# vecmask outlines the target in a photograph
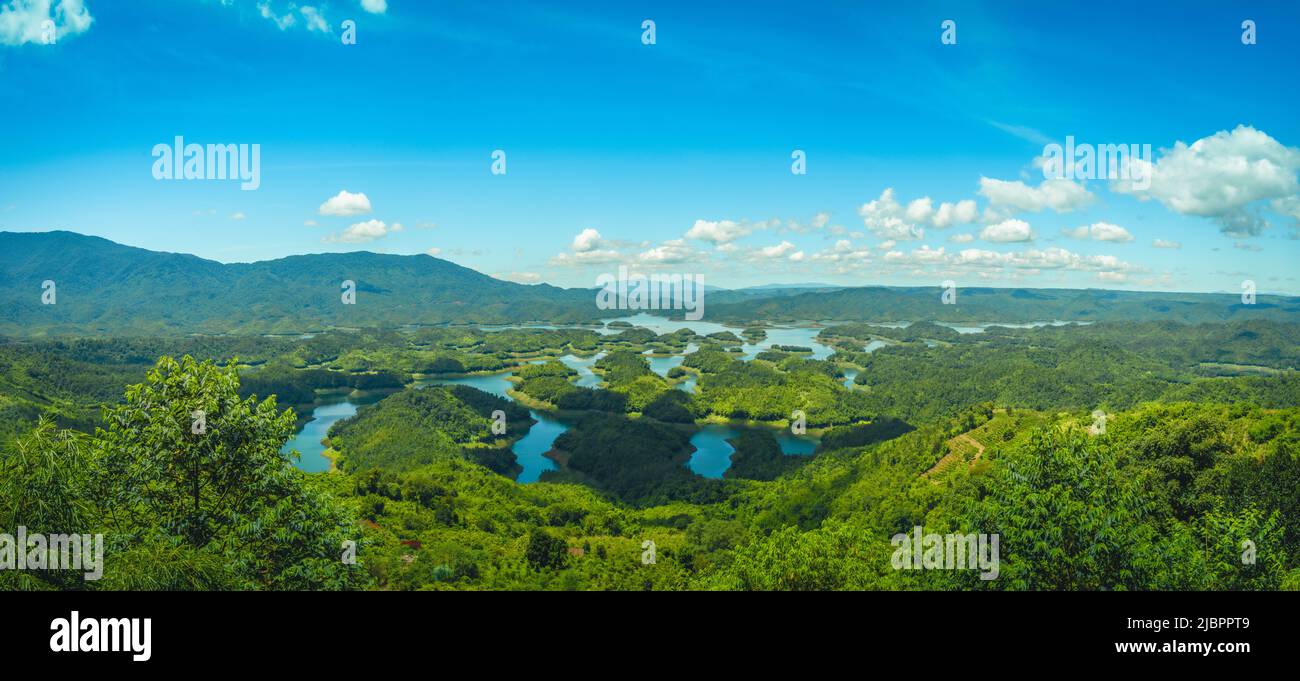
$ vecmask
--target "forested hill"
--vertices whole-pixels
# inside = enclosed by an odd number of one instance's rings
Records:
[[[224,264],[190,255],[163,253],[121,245],[101,238],[61,231],[44,233],[0,233],[0,332],[12,336],[56,334],[95,335],[138,335],[185,332],[297,333],[332,327],[391,326],[448,322],[503,323],[540,320],[567,322],[591,321],[598,313],[591,291],[505,282],[428,255],[400,256],[366,252],[303,255],[247,264]],[[356,305],[341,304],[341,283],[348,279],[357,283]],[[42,304],[43,281],[55,281],[55,305]]]
[[[381,327],[449,323],[480,324],[529,322],[580,323],[635,312],[598,309],[591,289],[563,289],[544,284],[531,286],[507,282],[428,255],[388,255],[365,252],[301,255],[254,263],[224,264],[190,255],[154,252],[66,231],[42,233],[0,233],[0,335],[19,337],[54,335],[171,335],[187,333],[300,333],[332,328]],[[793,288],[709,292],[705,312],[707,321],[742,324],[752,322],[778,323],[810,320],[885,322],[903,321],[992,322],[1167,320],[1194,323],[1259,319],[1300,322],[1300,298],[1259,295],[1253,305],[1244,304],[1239,294],[1158,293],[1102,290],[958,288],[956,305],[943,305],[938,287],[870,287],[812,290]],[[343,305],[340,286],[346,279],[356,282],[356,305]],[[55,282],[54,304],[42,304],[44,281]]]
[[[1300,321],[1300,298],[1258,294],[1253,304],[1244,304],[1241,293],[1215,294],[1123,291],[1095,289],[1041,289],[965,288],[957,287],[955,304],[941,304],[942,290],[937,287],[856,287],[828,291],[798,292],[779,298],[739,298],[716,295],[705,308],[710,321],[741,324],[759,321],[774,323],[809,320],[887,322],[932,320],[941,322],[1020,323],[1051,321],[1174,321],[1196,323],[1261,319],[1289,322]]]

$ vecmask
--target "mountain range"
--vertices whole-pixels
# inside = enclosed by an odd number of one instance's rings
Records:
[[[66,231],[32,233],[0,232],[0,334],[16,337],[56,335],[143,335],[197,333],[302,333],[331,328],[449,324],[593,323],[636,312],[597,309],[593,290],[507,282],[429,255],[392,255],[363,252],[298,255],[268,261],[225,264],[185,254],[157,252]],[[1240,295],[1064,289],[971,288],[958,290],[956,305],[943,305],[938,287],[882,287],[810,288],[789,285],[737,290],[710,290],[704,319],[718,322],[869,321],[1019,322],[1154,319],[1194,322],[1265,318],[1292,322],[1300,320],[1300,298],[1260,295],[1253,304],[1244,304]],[[355,281],[355,304],[343,304],[342,282]],[[47,293],[46,281],[53,281],[52,298]]]

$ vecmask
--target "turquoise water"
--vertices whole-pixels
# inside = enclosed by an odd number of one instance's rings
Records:
[[[676,355],[665,357],[656,357],[647,355],[646,359],[648,360],[651,370],[662,377],[666,377],[669,370],[679,366],[684,362],[684,355]]]
[[[795,435],[787,430],[781,430],[775,437],[783,453],[787,455],[808,456],[812,455],[819,444],[819,439],[806,435]]]
[[[602,382],[601,377],[593,372],[591,367],[600,359],[604,357],[606,353],[602,352],[590,357],[580,358],[571,354],[559,358],[562,363],[578,372],[579,376],[575,384],[580,387],[595,388]]]
[[[466,385],[506,399],[511,399],[506,391],[514,385],[508,380],[513,372],[507,371],[495,374],[480,375],[452,378],[427,378],[416,381],[415,387],[420,388],[429,385]]]
[[[756,344],[745,344],[741,346],[744,351],[743,358],[747,360],[753,359],[756,355],[774,345],[787,345],[808,347],[812,349],[812,355],[803,355],[814,359],[823,360],[829,357],[835,350],[815,340],[821,329],[817,328],[765,328],[767,336],[764,340]]]
[[[322,454],[326,448],[321,442],[326,436],[330,427],[337,421],[353,416],[359,406],[376,402],[388,393],[370,394],[355,393],[351,395],[337,394],[322,396],[324,402],[314,407],[310,419],[297,434],[282,447],[281,453],[286,455],[295,449],[302,455],[293,465],[306,472],[322,472],[330,469],[330,460]]]
[[[731,464],[730,458],[735,449],[725,440],[734,436],[735,432],[731,427],[710,424],[705,426],[690,439],[690,443],[696,448],[687,464],[692,472],[707,478],[721,478]]]
[[[284,454],[296,448],[303,455],[294,465],[307,472],[321,472],[329,469],[330,462],[323,454],[325,447],[320,442],[334,423],[355,414],[359,405],[374,403],[387,394],[355,394],[322,397],[327,401],[317,406],[312,412],[313,418],[283,449]],[[517,479],[521,483],[536,482],[544,471],[557,469],[555,463],[544,456],[558,436],[570,427],[543,412],[529,411],[536,422],[527,435],[515,442],[511,449],[522,469]],[[512,372],[503,373],[453,378],[421,379],[414,384],[417,389],[430,385],[466,385],[511,400],[506,391],[512,386],[508,379]]]
[[[514,443],[511,449],[522,469],[516,479],[521,483],[536,482],[544,471],[557,469],[556,463],[543,455],[550,450],[555,439],[568,429],[567,425],[542,412],[530,409],[530,415],[536,422],[525,436]],[[508,379],[513,373],[508,371],[497,374],[451,378],[428,379],[417,383],[417,387],[433,384],[450,385],[467,385],[504,398],[513,401],[506,391],[513,385]]]
[[[520,483],[535,483],[543,472],[557,469],[555,462],[543,455],[552,448],[555,439],[568,430],[569,426],[543,413],[534,410],[529,412],[536,422],[525,436],[514,443],[512,451],[522,469],[516,479]]]
[[[674,368],[682,365],[686,355],[698,351],[698,345],[689,342],[682,354],[663,357],[653,357],[646,354],[651,370],[661,376],[666,378],[669,371]],[[677,389],[694,394],[696,386],[696,377],[691,373],[684,381],[676,384]]]
[[[689,440],[696,448],[687,464],[688,468],[697,474],[707,478],[720,478],[731,465],[731,457],[735,450],[727,441],[737,436],[739,429],[729,425],[707,424]],[[808,456],[814,453],[819,443],[818,439],[810,435],[796,436],[785,429],[774,434],[782,452],[787,455]]]

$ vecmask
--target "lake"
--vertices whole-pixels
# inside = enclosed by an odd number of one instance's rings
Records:
[[[739,434],[740,429],[731,425],[707,424],[689,440],[696,449],[687,464],[691,470],[702,477],[711,478],[721,478],[731,465],[731,456],[735,450],[727,440],[734,438]],[[788,430],[783,429],[775,433],[776,439],[783,453],[787,455],[809,456],[813,454],[819,443],[819,439],[809,435],[798,436],[793,434]]]
[[[569,426],[542,411],[530,410],[530,415],[536,422],[527,434],[512,445],[511,449],[522,469],[516,479],[520,483],[536,482],[545,471],[557,469],[555,462],[544,456],[558,436],[567,430]],[[513,372],[508,371],[502,373],[454,378],[432,378],[417,382],[417,388],[429,385],[467,385],[512,401],[506,391],[514,385],[508,380]],[[595,356],[589,361],[594,364]]]
[[[375,393],[354,392],[350,394],[338,393],[324,393],[320,395],[317,406],[313,408],[310,421],[306,422],[300,431],[282,447],[281,452],[286,455],[296,449],[302,457],[293,465],[306,472],[321,472],[329,470],[331,461],[323,455],[326,448],[321,442],[334,422],[354,416],[359,406],[375,403],[392,392],[384,391]]]
[[[285,453],[295,449],[303,455],[294,465],[308,473],[329,470],[330,462],[323,454],[325,448],[321,441],[335,422],[355,415],[359,406],[376,402],[391,393],[370,394],[356,392],[349,394],[323,394],[312,412],[312,417],[283,449]],[[521,483],[535,482],[546,470],[556,470],[556,463],[543,455],[551,449],[556,438],[570,427],[544,411],[530,410],[530,415],[536,422],[526,436],[516,441],[511,448],[522,470],[517,479]],[[703,427],[690,441],[697,448],[687,465],[693,471],[705,477],[719,478],[731,465],[730,457],[734,449],[725,441],[737,435],[736,427],[711,424]],[[762,342],[741,344],[742,356],[746,361],[774,345],[809,346],[815,359],[827,359],[834,351],[815,340],[821,328],[806,327],[764,328],[767,335]],[[506,391],[513,386],[509,380],[513,371],[453,378],[426,378],[415,381],[416,389],[429,385],[466,385],[513,401]],[[620,319],[663,335],[687,327],[700,334],[728,331],[738,334],[742,329],[709,322],[675,321],[642,313]],[[567,354],[559,360],[579,373],[574,385],[590,388],[598,387],[602,378],[591,369],[604,353],[586,357]],[[784,430],[775,434],[782,451],[790,455],[812,455],[819,441],[811,436],[796,436]],[[662,377],[683,363],[685,355],[699,350],[697,344],[689,343],[683,354],[661,357],[646,356],[651,370]],[[695,393],[697,380],[693,373],[675,387],[690,393]],[[507,328],[576,328],[544,325],[532,326],[493,326],[496,331]],[[850,387],[857,371],[847,370],[844,385]],[[869,352],[885,344],[873,340],[866,348]],[[601,328],[600,333],[619,333],[622,329]]]

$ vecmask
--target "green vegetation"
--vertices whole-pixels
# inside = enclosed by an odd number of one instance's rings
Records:
[[[514,403],[466,386],[439,387],[433,386],[418,390],[406,390],[388,397],[376,404],[362,407],[354,417],[334,423],[329,432],[330,446],[342,453],[338,464],[345,472],[376,468],[394,471],[408,470],[441,458],[459,456],[466,445],[491,443],[499,437],[492,433],[492,413],[498,410],[504,412],[507,434],[513,438],[525,434],[532,422],[526,410]]]
[[[1249,320],[1222,323],[1116,322],[957,334],[935,323],[897,329],[855,323],[826,328],[818,338],[837,347],[828,361],[778,347],[745,362],[727,350],[731,340],[629,328],[608,337],[586,330],[438,328],[327,331],[307,337],[217,336],[25,340],[0,345],[0,532],[103,532],[107,557],[100,582],[64,570],[0,571],[1,589],[1300,589],[1300,326],[1285,321]],[[524,406],[465,386],[412,386],[421,376],[504,371],[514,371],[513,394],[536,408],[557,409],[572,427],[556,439],[549,454],[560,468],[521,486],[509,444],[536,427]],[[280,452],[299,417],[284,404],[311,406],[319,390],[360,390],[387,395],[329,430],[340,470],[304,475]],[[936,533],[998,533],[1001,575],[985,582],[975,570],[894,570],[891,538],[919,526]],[[701,479],[685,466],[700,422],[752,421],[729,441],[736,451],[723,479]],[[797,410],[822,437],[815,456],[785,456],[764,423],[785,428]],[[558,356],[606,352],[594,365],[601,388],[578,388],[575,373]],[[681,352],[689,342],[700,346],[664,378],[651,371],[643,351]],[[358,565],[341,561],[347,541],[357,541]],[[852,391],[839,378],[848,366],[860,369]],[[206,432],[192,433],[193,411],[206,414]],[[673,382],[690,374],[697,392],[686,393]],[[491,430],[497,410],[505,413],[506,433]],[[654,542],[656,562],[642,563],[645,542]],[[889,344],[870,353],[863,346],[876,338]],[[1248,539],[1257,560],[1240,560]]]

